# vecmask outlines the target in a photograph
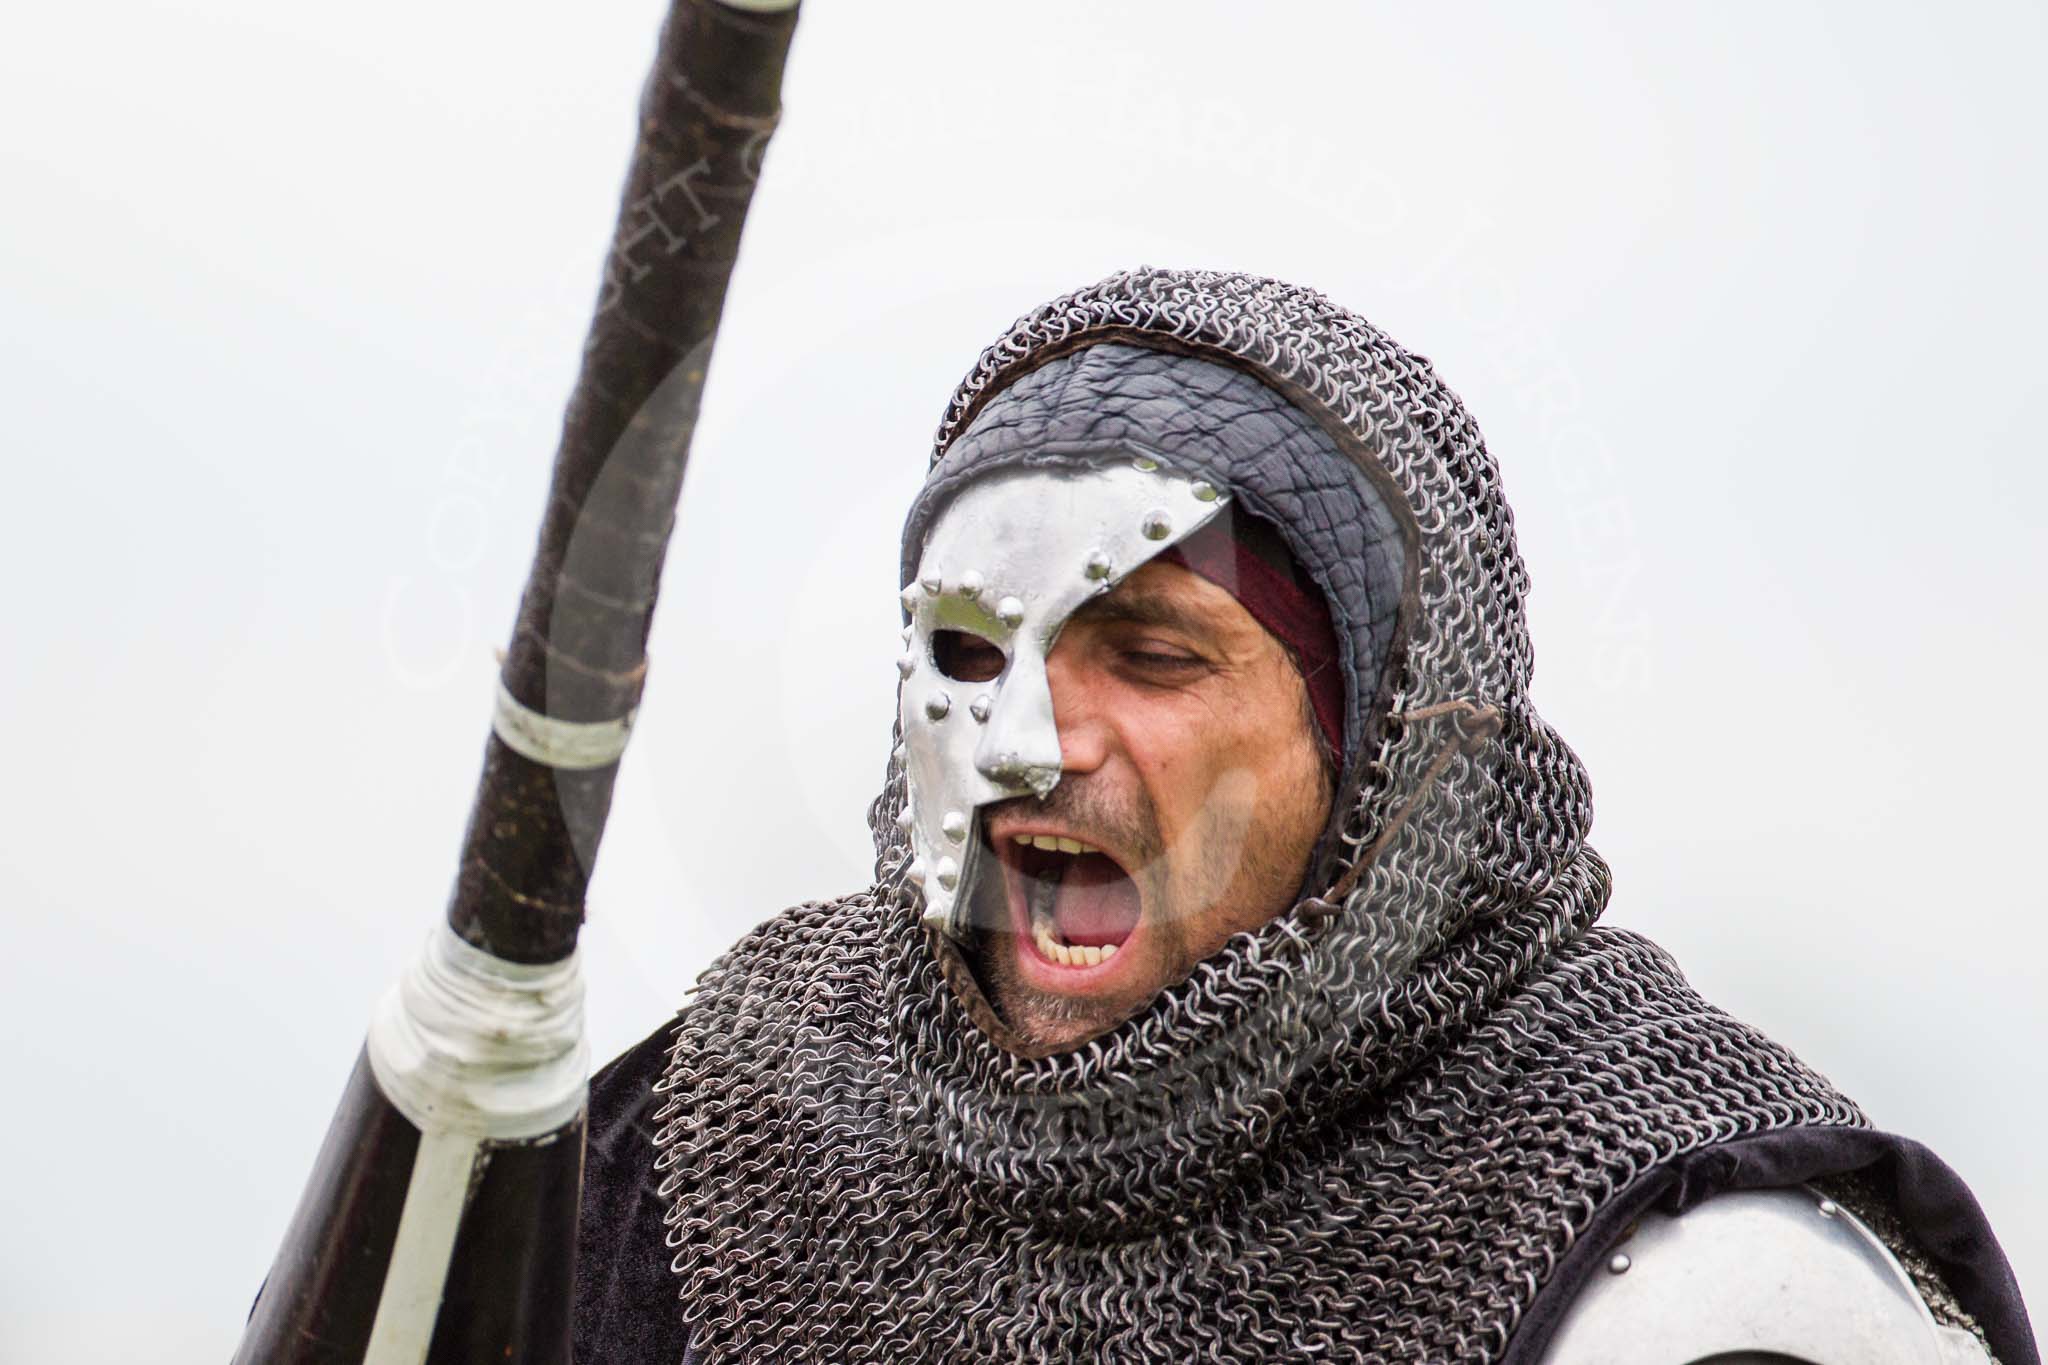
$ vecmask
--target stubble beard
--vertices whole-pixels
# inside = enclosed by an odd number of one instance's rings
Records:
[[[1139,863],[1124,870],[1138,883],[1144,908],[1144,950],[1157,967],[1135,994],[1100,997],[1076,996],[1044,990],[1027,983],[1019,972],[1002,871],[992,867],[976,884],[976,934],[968,952],[977,975],[999,1014],[1020,1039],[1036,1050],[1053,1051],[1076,1047],[1140,1012],[1165,990],[1183,980],[1236,931],[1255,928],[1287,908],[1301,876],[1300,861],[1248,835],[1255,818],[1256,789],[1234,793],[1182,837],[1195,847],[1175,858],[1166,847],[1156,810],[1141,791],[1129,797],[1069,778],[1042,799],[1019,799],[1031,812],[1096,835]],[[1262,904],[1218,909],[1234,887],[1253,891]]]
[[[979,979],[999,1014],[1020,1039],[1038,1051],[1073,1045],[1115,1026],[1143,1006],[1157,990],[1156,986],[1142,999],[1074,996],[1040,989],[1024,981],[1017,967],[1015,938],[1007,902],[1005,875],[990,857],[984,864],[990,872],[977,880],[974,942],[968,951]],[[991,807],[984,820],[1003,808],[1022,809],[1099,837],[1090,841],[1111,845],[1138,864],[1124,869],[1138,885],[1146,915],[1166,923],[1146,923],[1146,933],[1165,933],[1164,945],[1178,961],[1180,947],[1178,927],[1154,909],[1163,903],[1165,857],[1156,810],[1142,792],[1126,799],[1084,779],[1066,778],[1044,798],[1020,798]]]

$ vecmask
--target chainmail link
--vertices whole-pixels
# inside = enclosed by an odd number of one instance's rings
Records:
[[[1142,1012],[1074,1051],[1035,1059],[1006,1051],[973,1023],[947,943],[921,928],[896,815],[906,798],[900,749],[870,815],[879,856],[873,889],[786,912],[749,935],[706,972],[679,1024],[662,1090],[657,1163],[694,1356],[704,1361],[1494,1361],[1560,1256],[1603,1203],[1651,1166],[1708,1143],[1795,1124],[1861,1124],[1859,1111],[1791,1055],[1695,996],[1659,948],[1594,923],[1608,895],[1608,869],[1584,842],[1592,808],[1583,767],[1530,705],[1524,574],[1494,462],[1461,404],[1424,360],[1314,292],[1246,275],[1140,270],[1113,277],[1030,313],[984,354],[947,411],[932,458],[937,465],[989,395],[1054,354],[1106,339],[1205,354],[1246,368],[1317,418],[1412,517],[1413,552],[1384,723],[1348,764],[1349,815],[1312,895],[1256,932],[1241,934]],[[1481,743],[1447,748],[1441,715],[1461,699],[1490,707],[1502,723]]]

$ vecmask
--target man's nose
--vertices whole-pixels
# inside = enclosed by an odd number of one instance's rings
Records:
[[[1062,772],[1078,774],[1091,772],[1102,766],[1108,750],[1106,727],[1101,723],[1099,698],[1090,684],[1092,680],[1073,649],[1060,647],[1071,643],[1072,636],[1058,644],[1047,661],[1046,669]]]

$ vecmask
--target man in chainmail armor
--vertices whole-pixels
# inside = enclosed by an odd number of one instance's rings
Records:
[[[873,814],[877,879],[867,891],[786,911],[746,936],[709,969],[678,1019],[595,1079],[576,1313],[580,1362],[1609,1362],[2039,1362],[2015,1282],[1968,1190],[1924,1147],[1873,1130],[1856,1106],[1790,1053],[1703,1001],[1656,945],[1596,922],[1610,893],[1582,764],[1531,705],[1525,576],[1495,463],[1466,410],[1425,360],[1313,291],[1241,274],[1135,270],[1034,310],[984,353],[951,402],[903,536],[904,645],[896,746]]]

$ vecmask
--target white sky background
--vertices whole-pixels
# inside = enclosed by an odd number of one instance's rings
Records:
[[[1533,578],[1539,703],[1590,764],[1617,889],[1610,918],[1665,942],[1706,993],[1797,1049],[1893,1128],[1928,1141],[1973,1183],[2036,1298],[2048,1296],[2048,1198],[2035,1155],[2048,1117],[2042,914],[2043,463],[2043,11],[2022,4],[1657,7],[1148,4],[1007,7],[816,0],[804,18],[715,365],[652,647],[653,679],[596,881],[587,944],[594,1049],[606,1057],[657,1027],[710,955],[784,904],[861,885],[894,692],[894,536],[951,384],[1018,312],[1132,263],[1234,266],[1312,283],[1431,356],[1473,408],[1501,460]],[[10,950],[0,962],[0,1055],[13,1097],[0,1150],[0,1357],[10,1361],[225,1360],[299,1192],[376,998],[442,912],[487,726],[492,649],[507,634],[626,161],[658,5],[125,3],[38,7],[0,46],[0,348],[7,611],[0,867]]]

